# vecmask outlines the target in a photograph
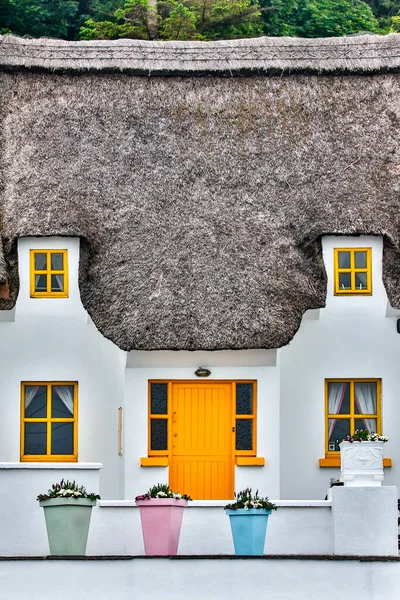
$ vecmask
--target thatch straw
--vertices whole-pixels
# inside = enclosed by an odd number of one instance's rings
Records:
[[[400,34],[393,34],[385,36],[366,35],[342,38],[307,39],[291,38],[261,38],[211,42],[152,42],[137,40],[70,42],[43,38],[36,40],[22,39],[11,36],[0,36],[0,66],[11,68],[34,68],[67,71],[125,71],[148,74],[187,73],[206,73],[275,72],[362,72],[398,70],[400,66]]]
[[[101,332],[124,349],[204,349],[281,347],[293,338],[305,310],[325,305],[326,279],[319,241],[324,234],[371,234],[384,236],[384,283],[393,306],[400,307],[400,74],[301,75],[232,77],[206,76],[139,77],[118,73],[56,73],[23,71],[0,74],[0,175],[5,181],[3,192],[0,184],[0,210],[12,301],[0,301],[10,308],[18,291],[16,238],[29,235],[76,235],[82,238],[80,289],[83,303]],[[376,44],[398,44],[399,36],[376,38]],[[365,38],[340,39],[340,43],[353,48]],[[35,48],[35,42],[22,42],[22,47]],[[310,45],[323,41],[307,40]]]

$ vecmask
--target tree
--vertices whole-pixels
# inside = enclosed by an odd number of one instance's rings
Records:
[[[80,39],[116,39],[122,37],[145,39],[171,39],[194,40],[230,39],[241,37],[253,37],[262,35],[262,27],[260,11],[257,0],[162,0],[154,4],[149,0],[126,0],[123,8],[115,11],[116,21],[109,20],[103,21],[88,20],[80,30]]]
[[[312,38],[317,37],[340,36],[357,33],[362,31],[379,32],[379,24],[370,6],[361,0],[260,0],[264,24],[264,31],[266,35],[280,36],[285,35]]]
[[[28,35],[35,37],[52,37],[67,38],[68,29],[78,9],[78,0],[0,0],[0,32],[11,32],[19,36]]]

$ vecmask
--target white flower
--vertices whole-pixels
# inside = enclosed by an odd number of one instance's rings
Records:
[[[158,493],[157,491],[156,497],[160,498],[161,497],[167,497],[167,494],[165,492],[161,491],[159,491]]]

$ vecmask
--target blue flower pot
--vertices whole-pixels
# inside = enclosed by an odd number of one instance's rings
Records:
[[[229,515],[235,551],[235,555],[263,555],[268,518],[272,511],[264,509],[235,509],[237,510],[226,509],[226,514]]]

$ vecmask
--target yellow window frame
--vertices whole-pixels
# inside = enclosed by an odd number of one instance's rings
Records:
[[[326,458],[340,457],[340,451],[329,451],[329,419],[342,420],[350,420],[350,434],[352,435],[355,430],[355,420],[364,419],[376,419],[377,425],[377,433],[382,434],[381,401],[381,379],[373,378],[350,379],[348,378],[336,378],[334,379],[325,379],[325,386],[325,454]],[[350,413],[346,414],[329,414],[329,400],[328,396],[329,388],[329,383],[349,383],[350,387]],[[370,383],[376,383],[376,413],[372,414],[355,413],[354,389],[356,383]]]
[[[78,422],[78,382],[55,381],[47,382],[30,381],[21,383],[21,421],[20,452],[21,462],[77,462],[78,458],[78,430],[77,426]],[[74,390],[74,410],[72,418],[55,418],[51,416],[51,388],[54,386],[73,386]],[[51,438],[52,434],[51,423],[62,423],[73,422],[73,441],[74,453],[70,455],[59,455],[51,454]],[[47,439],[47,453],[43,455],[24,454],[25,444],[25,423],[46,423]],[[46,417],[40,418],[25,418],[25,386],[38,386],[47,387],[46,406]]]
[[[334,295],[372,295],[372,248],[334,248]],[[350,268],[345,268],[339,267],[339,252],[350,252]],[[355,268],[355,252],[366,252],[366,267],[360,268]],[[357,273],[367,273],[367,287],[364,289],[357,288],[355,282]],[[350,274],[350,280],[351,282],[350,289],[341,289],[339,283],[339,276],[344,273]]]
[[[61,250],[57,249],[32,249],[30,252],[30,294],[32,298],[67,298],[69,293],[68,286],[68,251],[65,249]],[[64,291],[51,291],[51,275],[63,275],[64,287]],[[55,270],[51,268],[51,258],[52,254],[63,254],[63,270]],[[46,262],[47,268],[44,270],[35,269],[35,254],[46,254]],[[36,285],[35,281],[36,275],[46,275],[46,291],[36,291]]]
[[[172,383],[187,383],[191,384],[191,380],[148,380],[148,457],[169,457],[170,449],[172,446],[172,404],[171,400],[172,396]],[[231,384],[232,388],[231,396],[232,398],[232,432],[236,434],[236,419],[252,419],[252,450],[236,450],[236,435],[233,435],[233,457],[251,456],[255,458],[257,449],[257,381],[253,380],[212,380],[212,383],[219,384]],[[253,411],[251,415],[236,413],[236,384],[247,383],[253,385],[253,397],[252,399]],[[152,450],[151,445],[151,423],[152,419],[165,419],[168,421],[167,430],[167,450]],[[151,385],[155,383],[162,383],[167,384],[167,413],[161,415],[151,413]],[[199,380],[193,380],[192,382],[198,384]]]

